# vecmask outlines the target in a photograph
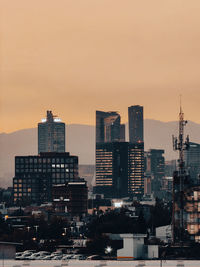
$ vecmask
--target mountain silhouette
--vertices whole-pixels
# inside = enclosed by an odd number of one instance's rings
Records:
[[[12,178],[14,175],[14,157],[22,155],[37,155],[37,128],[33,128],[31,129],[24,129],[9,133],[1,133],[0,136],[0,186],[5,187],[12,184]],[[76,124],[66,125],[66,151],[73,155],[79,155],[79,164],[95,164],[95,126]],[[165,151],[165,156],[166,160],[176,159],[177,153],[172,150],[172,134],[177,135],[178,131],[178,122],[165,122],[149,119],[144,120],[144,131],[145,151],[151,148],[164,149]],[[200,143],[200,124],[189,121],[186,127],[186,134],[190,134],[190,141]],[[128,141],[128,128],[126,123],[126,138]]]

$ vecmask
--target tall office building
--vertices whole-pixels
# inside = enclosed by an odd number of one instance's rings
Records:
[[[15,176],[13,179],[14,203],[21,203],[25,204],[32,203],[40,203],[52,200],[52,186],[54,185],[77,181],[79,180],[78,175],[78,156],[71,156],[68,152],[62,153],[48,152],[46,153],[41,153],[37,156],[15,156]]]
[[[57,118],[53,115],[52,111],[47,111],[47,115],[45,120],[44,118],[41,123],[38,123],[38,154],[42,152],[65,152],[65,123],[61,122],[61,120]]]
[[[185,151],[184,155],[184,159],[185,161],[186,167],[190,175],[190,178],[194,184],[195,184],[199,183],[200,167],[200,144],[192,142],[190,142],[189,145],[189,149]]]
[[[164,154],[164,150],[158,149],[150,149],[146,154],[146,173],[150,174],[152,176],[151,185],[152,191],[156,197],[159,197],[161,193],[162,183],[163,179],[165,176],[165,159],[163,155]]]
[[[125,142],[125,124],[121,124],[120,127],[120,142]]]
[[[131,144],[127,142],[113,142],[109,143],[97,143],[96,146],[96,192],[104,194],[106,197],[115,198],[119,198],[123,197],[132,196],[139,197],[143,195],[144,191],[144,164],[143,157],[144,159],[143,151],[144,153],[143,143],[139,144]]]
[[[132,143],[139,143],[144,141],[143,134],[143,106],[136,105],[128,107],[128,113],[129,131],[129,141]]]
[[[120,123],[121,119],[120,115],[116,112],[108,112],[96,111],[96,143],[111,142],[121,141],[120,140],[120,133],[121,127]]]

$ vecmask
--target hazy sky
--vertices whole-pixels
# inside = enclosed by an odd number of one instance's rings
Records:
[[[44,117],[47,109],[51,109],[67,123],[95,124],[95,109],[120,111],[123,121],[127,122],[127,112],[128,106],[137,104],[144,105],[145,118],[152,118],[164,121],[176,120],[178,115],[179,95],[182,94],[186,118],[200,123],[200,0],[194,0],[119,0],[0,0],[0,126],[0,132],[8,132],[24,128],[35,127],[42,117]]]

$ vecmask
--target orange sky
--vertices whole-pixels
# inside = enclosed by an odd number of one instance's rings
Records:
[[[184,111],[187,119],[200,123],[200,0],[170,0],[164,1],[156,0],[0,0],[0,128],[0,132],[9,132],[24,128],[35,127],[42,117],[44,117],[47,109],[51,109],[67,123],[95,124],[95,109],[120,111],[123,122],[127,121],[127,107],[136,104],[144,105],[145,117],[165,121],[176,120],[178,115],[179,95],[183,94]]]

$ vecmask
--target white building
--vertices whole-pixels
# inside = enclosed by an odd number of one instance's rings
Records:
[[[124,248],[117,250],[117,258],[120,259],[126,259],[128,260],[142,258],[144,257],[144,238],[147,236],[144,234],[122,234],[119,236],[123,238],[123,247]]]

